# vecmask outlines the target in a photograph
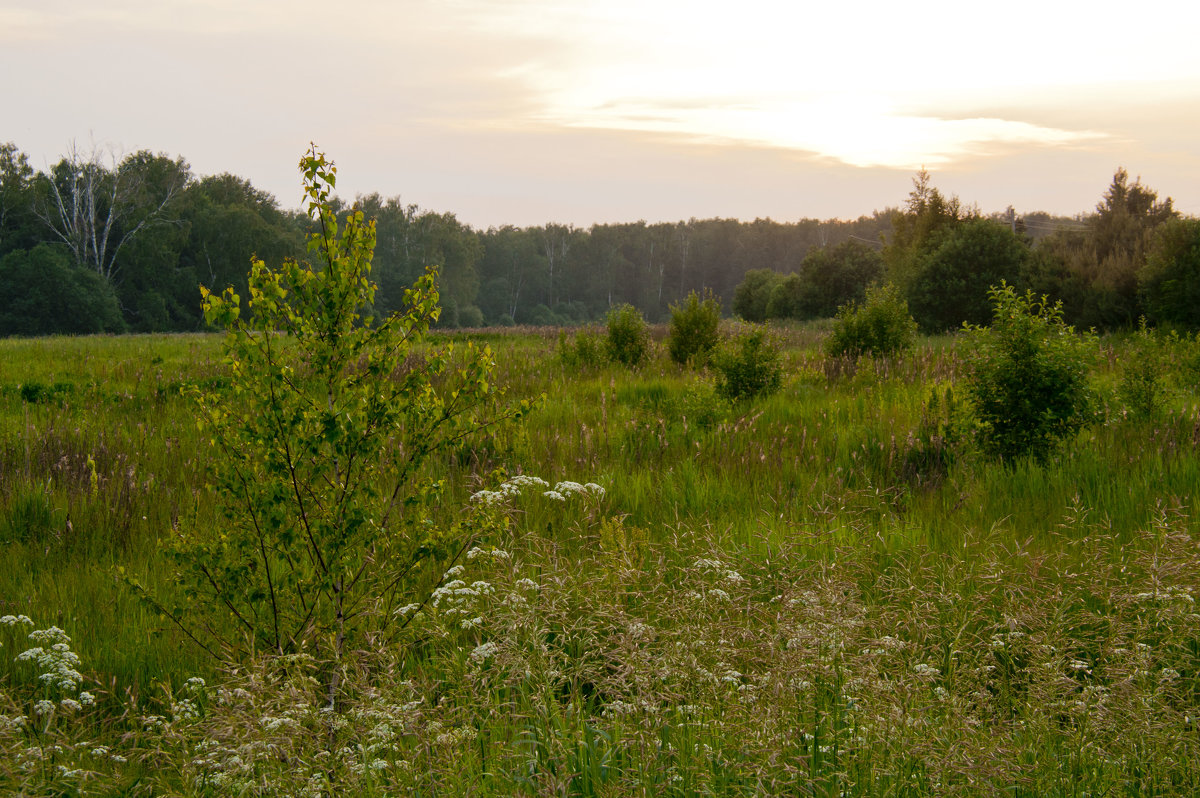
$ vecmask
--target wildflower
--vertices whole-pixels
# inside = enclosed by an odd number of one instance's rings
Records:
[[[409,614],[414,612],[420,608],[420,604],[412,603],[396,609],[394,613],[397,617],[406,618]]]
[[[566,497],[562,493],[556,490],[551,490],[545,491],[542,495],[553,500],[558,501],[564,501],[565,503]]]
[[[481,490],[471,495],[470,502],[481,504],[488,506],[493,506],[499,503],[505,498],[505,494],[497,491]]]
[[[540,478],[527,475],[518,475],[511,478],[503,484],[519,487],[549,487],[548,483]]]
[[[69,646],[70,638],[58,626],[43,630],[35,630],[28,635],[29,639],[42,645],[30,648],[18,655],[17,661],[26,661],[35,660],[42,671],[39,677],[42,682],[54,685],[65,691],[74,691],[84,678],[77,668],[81,661]]]
[[[496,655],[499,649],[495,642],[489,641],[478,646],[470,653],[469,658],[477,662],[482,662],[487,659]]]

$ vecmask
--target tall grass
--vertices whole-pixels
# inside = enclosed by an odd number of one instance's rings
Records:
[[[963,363],[955,338],[932,339],[902,357],[848,362],[823,355],[820,329],[784,329],[786,377],[781,393],[757,402],[729,403],[715,395],[711,375],[672,364],[660,347],[639,369],[565,363],[548,331],[489,333],[499,380],[514,398],[543,397],[523,427],[469,440],[433,468],[448,481],[437,524],[478,509],[469,496],[514,474],[599,482],[608,490],[603,504],[580,508],[529,495],[478,527],[480,554],[464,564],[464,584],[483,583],[467,616],[431,606],[348,665],[344,711],[322,715],[314,685],[328,665],[300,658],[249,663],[229,672],[194,648],[169,620],[135,601],[124,578],[168,591],[171,572],[158,543],[187,525],[221,523],[203,480],[208,450],[194,423],[187,385],[221,380],[219,338],[202,335],[0,341],[0,614],[66,630],[96,704],[38,715],[36,701],[53,699],[30,661],[13,658],[31,644],[23,621],[0,626],[0,783],[11,792],[65,794],[83,784],[115,791],[198,794],[647,794],[978,795],[1186,794],[1197,782],[1199,617],[1196,613],[1200,411],[1188,357],[1174,358],[1162,413],[1126,414],[1117,387],[1133,349],[1123,340],[1106,341],[1093,379],[1105,404],[1095,424],[1046,463],[994,464],[969,446],[970,417],[949,407]]]

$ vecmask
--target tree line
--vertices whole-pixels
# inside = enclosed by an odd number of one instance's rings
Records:
[[[381,317],[402,306],[403,292],[430,266],[440,267],[441,326],[580,324],[601,318],[612,308],[629,303],[651,321],[666,321],[672,307],[693,292],[710,291],[724,300],[724,310],[749,318],[830,316],[845,302],[861,298],[868,284],[885,278],[903,286],[915,310],[959,298],[954,268],[980,271],[974,252],[982,248],[993,260],[995,247],[1021,262],[1022,283],[1058,296],[1087,327],[1129,323],[1147,309],[1141,274],[1152,251],[1149,232],[1178,215],[1139,183],[1122,182],[1094,215],[1070,218],[1028,213],[1014,224],[981,215],[931,187],[925,174],[905,205],[851,220],[692,219],[670,223],[599,224],[586,228],[560,224],[474,229],[447,212],[436,212],[377,194],[359,196],[353,204],[378,224],[372,278],[378,285],[374,312]],[[251,256],[278,264],[285,256],[303,257],[311,220],[235,174],[196,176],[185,159],[142,150],[126,156],[74,147],[45,171],[34,170],[25,154],[12,144],[0,144],[0,335],[203,330],[199,288],[244,290]],[[1007,224],[1013,240],[996,232]],[[351,205],[334,201],[343,216]]]
[[[813,318],[833,316],[840,307],[863,302],[870,284],[888,283],[905,302],[922,331],[934,334],[969,324],[986,326],[993,317],[989,289],[1003,284],[1062,303],[1065,321],[1081,329],[1107,330],[1133,327],[1141,319],[1183,328],[1200,328],[1200,220],[1181,217],[1170,198],[1159,200],[1157,193],[1119,167],[1093,213],[1066,220],[1036,213],[1019,218],[1012,212],[987,216],[932,187],[928,173],[921,170],[905,205],[892,214],[890,232],[877,252],[852,240],[837,247],[811,251],[797,271],[785,275],[773,270],[752,270],[734,292],[733,311],[750,321],[764,321],[769,318]]]

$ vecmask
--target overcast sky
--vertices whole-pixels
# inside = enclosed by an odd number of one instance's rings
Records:
[[[0,0],[0,141],[13,141],[39,169],[57,160],[72,143],[124,153],[145,149],[186,157],[198,175],[232,171],[296,208],[301,194],[296,164],[311,140],[336,161],[342,196],[374,191],[456,216],[470,225],[667,221],[697,217],[850,218],[905,201],[914,171],[925,164],[937,187],[989,212],[1007,207],[1067,214],[1091,211],[1120,165],[1188,213],[1200,213],[1200,2],[1030,2],[802,2],[670,0],[342,0]]]

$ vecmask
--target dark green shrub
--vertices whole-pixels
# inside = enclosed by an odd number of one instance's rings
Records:
[[[594,369],[603,365],[609,360],[605,338],[593,329],[580,329],[573,337],[569,337],[565,331],[560,331],[558,345],[558,355],[560,360],[565,366],[576,368]]]
[[[771,318],[813,319],[834,317],[839,307],[848,303],[864,301],[867,286],[882,276],[884,268],[882,258],[878,251],[859,241],[851,239],[835,247],[825,247],[811,250],[805,257],[799,274],[791,274],[781,280],[771,292],[767,307],[767,315]]]
[[[31,250],[16,250],[0,258],[0,336],[16,335],[27,336],[54,334],[87,334],[107,332],[122,332],[125,328],[117,298],[110,283],[97,273],[74,265],[65,251],[59,247],[43,244]]]
[[[748,331],[734,337],[714,353],[713,364],[718,373],[717,394],[733,401],[771,394],[779,390],[782,383],[782,365],[780,348],[767,337],[767,330],[763,327],[753,327]]]
[[[640,312],[632,305],[624,304],[610,310],[607,316],[607,341],[609,358],[614,361],[630,366],[636,366],[645,360],[649,352],[650,340],[648,327]]]
[[[1032,254],[1025,243],[1007,226],[988,219],[977,218],[964,221],[939,233],[933,250],[918,259],[916,268],[907,287],[907,298],[912,315],[923,332],[932,334],[960,328],[964,322],[977,325],[986,324],[991,316],[989,289],[1003,281],[1014,285],[1022,279]]]
[[[916,325],[909,313],[907,304],[895,287],[891,285],[867,289],[866,301],[861,305],[852,302],[839,309],[831,336],[826,340],[826,351],[831,357],[854,356],[865,354],[888,355],[910,348],[915,340]]]
[[[994,309],[991,328],[970,328],[972,346],[968,366],[967,391],[976,421],[976,437],[983,451],[1008,463],[1027,455],[1042,461],[1060,442],[1076,434],[1090,419],[1093,400],[1088,384],[1089,357],[1086,350],[1086,339],[1063,322],[1061,303],[1050,305],[1045,297],[1039,299],[1030,291],[1018,295],[1012,287],[1002,283],[990,291]]]
[[[768,317],[768,305],[772,293],[776,286],[783,281],[784,276],[770,269],[754,269],[746,272],[742,282],[735,288],[732,304],[733,312],[743,320],[754,323],[765,322]]]
[[[468,305],[459,309],[458,318],[458,323],[460,327],[469,328],[479,328],[484,326],[484,317],[482,312],[476,305]]]
[[[1149,419],[1158,416],[1164,408],[1169,394],[1167,379],[1167,355],[1163,342],[1147,329],[1143,318],[1138,332],[1126,349],[1126,356],[1122,365],[1118,393],[1128,414],[1136,419]]]
[[[1155,232],[1146,263],[1138,274],[1139,290],[1148,313],[1155,322],[1164,322],[1193,329],[1200,328],[1200,219],[1175,219],[1165,223]]]
[[[35,381],[28,381],[20,386],[19,392],[23,402],[31,404],[55,404],[62,405],[66,397],[73,393],[75,386],[68,382],[58,382],[48,385]]]
[[[668,348],[671,357],[676,363],[685,364],[689,362],[704,363],[718,344],[721,310],[720,301],[707,291],[703,299],[695,292],[691,292],[682,303],[670,306],[671,315]]]

